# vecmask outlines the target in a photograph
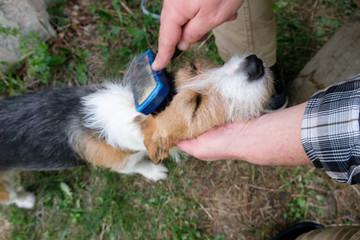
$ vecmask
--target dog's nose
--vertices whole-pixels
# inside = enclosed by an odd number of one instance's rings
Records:
[[[263,61],[253,54],[254,55],[249,55],[249,56],[244,59],[246,59],[245,68],[249,76],[249,80],[256,80],[260,78],[264,75],[264,70]]]

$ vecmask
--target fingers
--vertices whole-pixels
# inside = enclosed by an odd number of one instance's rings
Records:
[[[160,32],[165,32],[169,27],[169,31],[168,31],[165,36],[160,33],[159,42],[158,52],[154,61],[152,65],[153,70],[158,71],[159,71],[165,68],[169,63],[175,51],[175,47],[180,38],[182,29],[177,26],[164,26],[164,28],[159,30],[161,31]]]
[[[228,21],[232,21],[236,20],[236,19],[238,16],[237,11],[236,13],[232,15],[229,19],[226,20]]]
[[[161,15],[161,23],[159,37],[158,53],[152,67],[156,72],[166,67],[169,63],[174,53],[176,45],[182,51],[186,50],[194,43],[202,39],[210,31],[224,22],[236,19],[237,15],[236,13],[242,4],[244,0],[208,0],[200,1],[186,0],[180,1],[168,0],[164,0],[163,9]]]
[[[202,160],[211,161],[223,159],[229,159],[227,148],[229,145],[228,140],[232,138],[228,134],[232,132],[228,130],[228,125],[223,127],[219,127],[211,130],[193,139],[180,141],[177,145],[179,149],[197,158]]]
[[[248,124],[249,123],[231,123],[212,129],[193,139],[180,141],[177,145],[178,148],[187,153],[199,159],[209,161],[219,160],[234,159],[242,159],[242,152],[243,154],[242,146],[245,145],[241,136],[241,134],[245,132]]]
[[[185,140],[180,141],[177,145],[178,148],[183,151],[197,158],[202,160],[206,160],[210,161],[209,154],[211,157],[211,153],[208,152],[208,143],[202,144],[201,136],[200,139],[198,138],[193,139]]]
[[[152,65],[153,70],[159,71],[166,67],[169,63],[174,53],[176,46],[180,40],[183,31],[182,27],[192,15],[188,15],[181,10],[181,1],[164,1],[164,3],[161,15],[161,22],[159,34],[158,47],[158,52],[156,57]],[[190,12],[187,14],[191,14]]]
[[[204,5],[199,6],[199,10],[194,17],[189,20],[183,28],[183,32],[179,43],[178,48],[182,50],[185,50],[191,46],[191,44],[196,42],[200,40],[210,31],[221,24],[227,21],[235,20],[237,17],[237,11],[241,6],[243,1],[239,0],[222,0],[224,1],[213,0]]]

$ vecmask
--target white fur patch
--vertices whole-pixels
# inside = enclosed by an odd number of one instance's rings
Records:
[[[34,204],[35,204],[36,198],[34,194],[30,192],[25,191],[21,185],[20,184],[20,172],[16,170],[9,170],[11,171],[6,171],[2,173],[1,178],[3,179],[5,187],[10,196],[9,202],[6,204],[11,204],[15,203],[18,207],[28,209],[33,208]]]
[[[85,107],[83,111],[86,117],[85,124],[86,127],[96,130],[100,132],[100,136],[104,138],[106,142],[115,148],[120,148],[125,150],[136,151],[146,150],[144,143],[143,144],[144,137],[139,124],[133,120],[142,113],[136,112],[133,96],[130,87],[122,86],[118,84],[107,83],[104,89],[100,89],[94,93],[87,96],[82,99]]]
[[[30,209],[34,207],[36,200],[36,198],[34,194],[29,192],[24,191],[22,192],[18,192],[17,195],[16,199],[13,202],[20,208]]]
[[[132,155],[127,159],[127,163],[125,167],[122,170],[118,171],[119,173],[128,174],[138,173],[142,175],[146,178],[150,180],[155,181],[166,179],[168,170],[164,165],[160,163],[160,164],[156,165],[146,158],[147,156],[147,152],[143,151],[138,152]]]
[[[233,56],[224,66],[214,69],[212,69],[204,73],[198,81],[195,77],[193,82],[180,88],[189,88],[213,97],[217,96],[217,100],[222,102],[227,110],[228,121],[242,121],[253,117],[259,115],[270,96],[271,92],[271,87],[272,81],[268,71],[266,69],[264,76],[259,79],[250,81],[248,75],[244,69],[245,62],[245,57],[241,56]]]

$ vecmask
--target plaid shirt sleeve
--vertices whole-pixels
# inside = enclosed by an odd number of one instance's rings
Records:
[[[308,103],[303,117],[302,126],[302,143],[306,153],[316,168],[323,168],[330,177],[337,181],[352,184],[360,183],[360,143],[359,120],[360,98],[360,74],[350,79],[336,83],[321,91],[313,95]]]

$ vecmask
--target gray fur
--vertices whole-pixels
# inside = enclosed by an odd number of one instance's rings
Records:
[[[75,88],[54,88],[0,100],[0,170],[19,169],[28,169],[41,170],[58,169],[74,167],[84,163],[71,147],[69,143],[69,129],[79,129],[84,128],[82,125],[81,106],[81,98],[95,91],[95,88]]]

